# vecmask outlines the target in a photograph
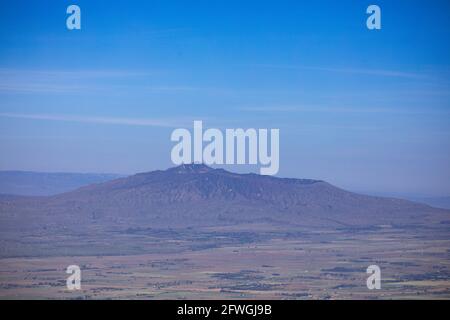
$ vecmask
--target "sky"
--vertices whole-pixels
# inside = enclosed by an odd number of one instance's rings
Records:
[[[347,0],[339,1],[129,1],[41,0],[37,1],[3,0],[0,4],[0,169],[63,172],[105,172],[130,174],[172,167],[170,153],[174,143],[169,140],[174,128],[192,128],[194,120],[202,120],[206,128],[280,128],[280,169],[277,176],[320,179],[353,191],[429,196],[450,196],[450,1],[416,1]],[[382,30],[368,30],[366,8],[374,3],[381,8]],[[81,30],[68,30],[66,9],[71,3],[81,7]],[[256,166],[226,166],[230,170],[238,172],[259,171]]]

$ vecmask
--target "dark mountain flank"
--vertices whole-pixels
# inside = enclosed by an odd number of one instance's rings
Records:
[[[449,211],[403,200],[362,195],[346,191],[333,186],[326,182],[315,180],[279,178],[254,174],[236,174],[220,169],[213,169],[204,165],[184,165],[166,170],[138,174],[128,177],[82,187],[74,191],[47,197],[0,197],[0,208],[2,227],[9,229],[22,228],[27,229],[60,227],[81,230],[87,227],[116,228],[150,227],[155,228],[170,227],[174,228],[185,227],[225,226],[261,223],[279,228],[300,226],[305,227],[330,227],[341,228],[391,226],[407,226],[411,227],[430,224],[446,224],[450,219]]]

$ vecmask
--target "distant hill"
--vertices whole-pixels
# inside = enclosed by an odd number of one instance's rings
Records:
[[[88,173],[84,174],[76,173],[46,173],[22,171],[0,171],[0,194],[22,195],[29,196],[49,196],[74,190],[80,187],[95,183],[99,183],[119,178],[121,175],[111,174],[92,174]]]
[[[77,190],[45,198],[21,197],[0,197],[0,211],[2,221],[12,226],[16,223],[24,228],[24,219],[32,224],[44,223],[55,226],[63,225],[72,228],[80,228],[94,224],[107,228],[142,226],[161,227],[190,227],[266,223],[275,227],[290,226],[302,226],[344,228],[355,227],[374,227],[378,225],[400,225],[407,226],[448,223],[450,211],[433,208],[425,205],[404,200],[361,195],[340,189],[326,182],[316,180],[279,178],[254,174],[236,174],[220,169],[213,169],[204,165],[184,165],[167,170],[137,174],[132,176],[83,187]]]
[[[418,197],[412,198],[411,196],[410,200],[427,204],[434,207],[439,208],[450,209],[450,197]]]
[[[428,205],[437,208],[446,209],[450,209],[450,196],[423,196],[415,194],[401,193],[378,192],[364,191],[360,191],[354,190],[355,192],[374,196],[398,198],[420,203]]]

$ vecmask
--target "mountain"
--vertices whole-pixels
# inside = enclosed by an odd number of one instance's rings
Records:
[[[118,178],[122,176],[115,174],[92,174],[88,173],[84,174],[76,173],[44,173],[24,171],[0,171],[0,194],[22,195],[31,196],[46,196],[71,191],[83,186],[95,183],[99,183]]]
[[[4,196],[0,198],[0,210],[2,222],[12,226],[17,222],[23,228],[41,225],[79,229],[93,225],[112,228],[145,226],[163,228],[199,227],[253,224],[258,223],[279,227],[290,226],[347,228],[356,227],[396,226],[400,225],[407,226],[448,223],[450,215],[448,210],[443,210],[404,200],[361,195],[340,189],[324,181],[304,179],[279,178],[254,174],[238,174],[219,169],[215,169],[199,164],[191,164],[160,171],[149,172],[82,187],[74,191],[47,197],[12,197]]]

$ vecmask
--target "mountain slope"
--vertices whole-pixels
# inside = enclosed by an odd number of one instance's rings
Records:
[[[340,227],[388,225],[414,225],[426,223],[442,223],[449,219],[449,211],[432,208],[428,206],[403,200],[360,195],[342,190],[323,181],[299,179],[287,179],[251,174],[236,174],[220,169],[213,169],[203,165],[183,165],[169,170],[143,173],[98,184],[87,186],[74,191],[50,197],[30,198],[0,199],[1,218],[9,221],[27,217],[28,221],[37,221],[51,225],[62,225],[80,228],[95,223],[104,226],[116,227],[122,226],[186,227],[245,224],[258,222],[279,225],[325,226]]]

